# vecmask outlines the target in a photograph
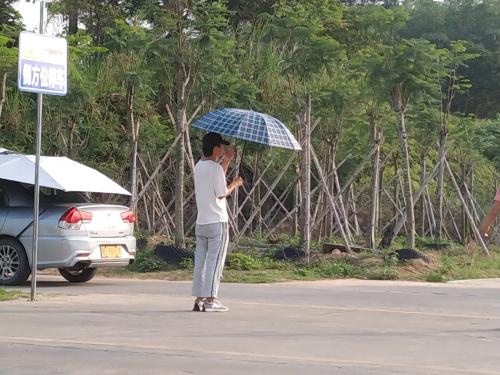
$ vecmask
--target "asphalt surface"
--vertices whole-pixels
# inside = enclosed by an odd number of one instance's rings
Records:
[[[78,285],[70,284],[55,276],[40,275],[38,288],[39,300],[31,303],[24,298],[16,301],[0,302],[0,374],[306,374],[372,375],[393,374],[500,374],[500,280],[484,280],[439,284],[348,280],[267,284],[222,284],[220,297],[231,310],[226,313],[191,313],[190,283],[146,280],[96,278],[89,283]],[[21,290],[29,293],[29,284]]]

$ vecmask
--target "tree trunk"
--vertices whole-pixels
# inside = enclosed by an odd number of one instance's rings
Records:
[[[379,177],[380,179],[380,150],[381,148],[380,143],[381,139],[374,113],[369,115],[372,132],[372,139],[376,149],[373,158],[372,181],[372,195],[369,230],[369,238],[368,245],[371,249],[375,249],[375,238],[377,234],[377,224],[379,204],[380,190]]]
[[[5,104],[6,96],[6,89],[7,77],[8,73],[6,72],[2,72],[0,76],[0,129],[1,127],[1,118],[4,102]]]
[[[352,211],[354,219],[354,224],[355,232],[356,236],[360,236],[361,232],[361,231],[358,219],[358,212],[355,198],[354,189],[354,185],[351,184],[350,189],[350,198],[352,207]]]
[[[439,160],[443,160],[446,156],[446,145],[448,133],[448,125],[451,112],[451,106],[455,96],[455,83],[457,75],[458,66],[460,65],[456,64],[453,71],[450,73],[446,96],[445,108],[442,115],[439,144]],[[437,209],[436,227],[435,230],[437,240],[440,240],[442,236],[443,218],[443,183],[445,164],[441,162],[437,178],[436,197],[436,201],[435,205]]]
[[[311,153],[310,149],[311,109],[311,96],[309,95],[307,99],[307,103],[303,121],[301,128],[302,127],[304,143],[303,141],[302,162],[302,181],[301,185],[302,189],[301,222],[300,241],[300,245],[307,254],[309,259],[310,247],[310,228],[311,206],[311,198],[310,194],[311,188]]]
[[[177,134],[181,136],[177,144],[176,159],[175,211],[175,228],[174,235],[175,245],[181,247],[185,247],[184,228],[184,217],[185,165],[185,154],[184,150],[185,140],[185,128],[187,119],[186,112],[185,87],[186,87],[185,81],[181,78],[184,76],[182,67],[179,72],[179,76],[177,84],[177,116],[176,120],[177,130]]]
[[[441,239],[442,235],[443,209],[443,186],[444,170],[445,166],[444,163],[441,163],[438,171],[436,193],[436,200],[435,204],[437,211],[436,226],[435,231],[437,240]],[[439,160],[443,160],[445,156],[446,152],[446,143],[448,131],[446,126],[443,126],[440,132],[439,147]]]
[[[412,188],[411,181],[410,160],[407,135],[405,123],[405,108],[406,104],[402,95],[402,88],[400,84],[392,90],[392,104],[397,116],[397,123],[400,142],[400,146],[403,159],[404,195],[407,215],[406,216],[407,219],[406,224],[407,229],[406,246],[413,248],[415,247],[415,220]]]
[[[127,119],[131,135],[132,151],[131,169],[130,173],[131,199],[131,207],[135,212],[137,205],[137,193],[138,189],[137,176],[137,161],[138,149],[139,123],[135,118],[134,107],[134,87],[132,84],[128,84],[127,91]]]
[[[294,202],[294,207],[299,207],[301,200],[301,179],[299,178],[301,169],[300,168],[300,164],[298,161],[295,166],[295,179],[293,196]],[[300,225],[299,210],[295,210],[293,217],[293,227],[291,233],[292,237],[295,237],[297,235],[297,231]]]
[[[381,217],[381,207],[383,207],[382,199],[383,195],[383,189],[385,188],[384,183],[384,174],[385,168],[386,166],[384,162],[381,162],[379,176],[379,191],[378,202],[377,200],[378,206],[376,212],[377,215],[376,220],[376,233],[380,233],[381,231],[382,220]]]
[[[393,162],[394,172],[394,177],[392,181],[393,196],[396,203],[395,210],[394,208],[393,216],[397,216],[398,212],[399,202],[399,173],[398,156],[399,155],[395,154]]]
[[[462,208],[462,237],[464,241],[464,245],[465,244],[469,241],[470,237],[469,224],[467,215],[466,210],[467,202],[467,198]],[[466,189],[467,179],[466,170],[466,166],[465,162],[462,162],[461,165],[462,183],[460,187],[461,188],[461,192],[464,197],[466,197]]]
[[[425,235],[425,223],[426,215],[425,206],[426,208],[425,200],[421,200],[420,207],[420,234],[423,238]],[[426,178],[426,152],[422,150],[421,154],[420,167],[420,183],[421,187],[424,183]]]
[[[78,31],[79,9],[79,0],[73,0],[67,3],[71,4],[70,5],[70,8],[68,12],[68,35],[73,35],[77,33]]]

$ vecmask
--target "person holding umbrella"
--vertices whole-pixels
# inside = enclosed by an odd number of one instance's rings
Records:
[[[232,183],[227,186],[225,176],[230,162],[234,155],[234,150],[229,143],[223,140],[221,134],[227,136],[250,142],[299,151],[301,147],[288,128],[279,120],[269,115],[249,110],[229,108],[225,108],[212,111],[196,121],[192,126],[207,132],[202,141],[203,157],[196,165],[194,174],[195,192],[198,211],[196,230],[196,239],[195,262],[192,295],[196,297],[193,311],[229,311],[217,298],[219,284],[225,260],[228,242],[228,217],[226,207],[226,197],[243,184],[242,177],[236,177]],[[222,166],[217,162],[223,157]]]
[[[234,149],[229,142],[225,141],[219,133],[209,132],[202,138],[202,146],[203,158],[195,165],[194,177],[195,192],[197,209],[196,234],[196,244],[192,293],[195,298],[193,311],[214,312],[224,312],[229,310],[217,297],[229,241],[228,224],[228,216],[226,204],[226,199],[232,192],[243,184],[243,179],[237,176],[230,184],[226,186],[226,174],[230,163],[234,156]],[[222,158],[222,165],[218,162]]]

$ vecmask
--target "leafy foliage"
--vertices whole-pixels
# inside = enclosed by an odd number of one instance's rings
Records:
[[[445,122],[449,127],[449,158],[456,170],[464,165],[474,169],[480,204],[489,204],[500,166],[498,102],[500,87],[499,39],[500,5],[499,1],[435,2],[430,0],[408,1],[403,5],[375,2],[312,0],[261,0],[257,1],[185,0],[58,0],[51,3],[50,12],[64,15],[69,25],[63,32],[70,45],[69,95],[63,98],[45,97],[43,153],[53,155],[66,155],[97,168],[124,185],[130,185],[132,143],[128,120],[128,93],[134,92],[134,114],[141,124],[139,150],[143,177],[154,170],[178,133],[175,123],[184,116],[187,121],[199,106],[198,116],[218,107],[238,107],[263,111],[279,117],[298,135],[297,115],[301,112],[306,94],[312,94],[313,118],[322,118],[313,135],[313,145],[327,166],[333,157],[346,161],[338,171],[341,182],[348,179],[369,150],[373,120],[384,130],[382,156],[388,160],[381,179],[389,183],[397,175],[401,162],[392,94],[398,86],[404,98],[408,132],[411,184],[417,188],[421,156],[425,155],[429,163],[436,161],[439,130]],[[6,95],[0,115],[0,146],[27,153],[33,152],[36,110],[35,95],[18,92],[15,80],[18,35],[23,26],[11,0],[0,0],[0,79],[6,74]],[[245,143],[242,147],[246,162],[261,166],[275,156],[277,165],[268,171],[266,177],[273,178],[290,158],[290,153]],[[157,187],[169,202],[176,188],[173,170],[165,166]],[[278,197],[296,179],[292,168],[275,190]],[[370,181],[370,172],[364,169],[354,187],[361,191]],[[194,157],[198,159],[200,133],[194,130],[190,133]],[[361,216],[371,200],[366,191],[358,197]],[[247,260],[234,258],[236,267],[258,267]],[[387,218],[393,214],[390,201],[381,209]],[[284,202],[289,208],[295,204],[291,193]]]

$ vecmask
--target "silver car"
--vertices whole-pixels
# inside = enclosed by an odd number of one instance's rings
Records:
[[[40,200],[38,269],[57,268],[63,277],[70,282],[85,282],[93,278],[97,268],[102,266],[125,267],[134,261],[136,250],[136,242],[133,232],[135,214],[126,206],[91,203],[85,194],[42,188]],[[0,179],[0,285],[18,285],[24,283],[31,273],[31,257],[33,238],[33,187],[17,182]]]

